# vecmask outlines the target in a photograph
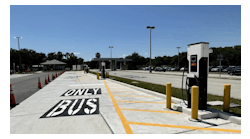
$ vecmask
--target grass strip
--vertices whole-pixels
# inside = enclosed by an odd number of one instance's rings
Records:
[[[128,84],[136,86],[142,88],[157,92],[162,94],[166,94],[166,86],[162,85],[154,84],[141,81],[124,78],[109,75],[109,78],[114,80],[122,82]],[[187,94],[185,89],[183,89],[176,88],[172,87],[172,90],[171,95],[174,97],[181,99],[187,100]],[[207,101],[222,101],[223,103],[223,96],[222,96],[207,94]],[[241,117],[241,107],[231,107],[229,112],[230,114],[234,114],[240,117]],[[234,103],[240,105],[241,105],[241,100],[239,99],[230,98],[230,103]],[[223,105],[216,106],[212,106],[208,105],[209,108],[215,109],[221,111],[223,111]],[[97,73],[90,71],[90,73],[95,74]],[[183,90],[183,98],[182,95],[182,90]],[[138,82],[136,83],[131,83],[133,82]],[[185,88],[185,85],[182,86]],[[100,75],[101,77],[101,74]]]

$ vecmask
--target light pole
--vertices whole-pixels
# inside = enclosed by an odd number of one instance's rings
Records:
[[[179,49],[182,47],[177,47],[178,51],[178,69],[179,67]]]
[[[20,66],[19,64],[19,69],[22,73],[21,59],[21,54],[20,56],[21,51],[20,51],[19,38],[23,38],[21,37],[13,37],[15,38],[19,39],[18,40],[19,54],[19,62]]]
[[[152,72],[151,69],[151,29],[154,29],[156,27],[152,26],[153,27],[147,26],[147,29],[150,29],[150,67],[149,72],[151,73]]]
[[[110,60],[110,68],[112,71],[112,60]],[[111,47],[111,59],[112,57],[112,50],[113,46],[109,46],[110,49]]]
[[[111,47],[111,59],[112,57],[112,50],[113,46],[109,46],[110,49]]]

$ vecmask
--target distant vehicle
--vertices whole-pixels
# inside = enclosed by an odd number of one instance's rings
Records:
[[[172,67],[167,67],[166,69],[167,71],[171,71]]]
[[[162,68],[161,67],[157,67],[153,70],[158,71],[162,71]]]
[[[230,75],[241,75],[241,67],[236,67],[238,68],[234,68],[227,73]]]
[[[15,72],[12,70],[10,70],[10,74],[13,74]]]
[[[142,67],[140,68],[138,69],[140,70],[144,70],[144,68]]]
[[[172,70],[170,71],[178,71],[179,69],[179,67],[175,67],[170,69]]]
[[[189,69],[187,68],[182,67],[180,70],[181,71],[185,70],[186,71]]]
[[[228,67],[222,70],[223,72],[227,72],[236,67],[232,66],[230,67]]]
[[[211,72],[211,70],[213,67],[214,66],[209,66],[209,72]]]
[[[216,67],[211,69],[211,72],[219,72],[221,68],[221,72],[223,69],[223,67],[222,66],[218,66]]]
[[[149,67],[145,67],[145,70],[149,70]]]
[[[163,69],[160,71],[164,71],[164,73],[167,69],[167,67],[160,67]]]

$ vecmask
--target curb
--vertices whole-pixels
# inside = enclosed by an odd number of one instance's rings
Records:
[[[201,119],[217,118],[218,117],[223,119],[228,120],[233,123],[235,123],[241,125],[241,117],[238,117],[228,113],[220,111],[210,108],[206,109],[208,110],[198,110],[198,117]],[[186,106],[183,102],[183,100],[178,98],[172,97],[171,96],[171,101],[177,104],[172,104],[171,107],[173,110],[177,110],[178,111],[186,114],[191,115],[191,110],[190,108],[186,108]],[[166,95],[158,93],[158,92],[153,91],[142,88],[128,84],[121,82],[106,78],[106,80],[120,84],[134,89],[140,91],[142,91],[149,94],[162,98],[166,99]],[[188,102],[186,101],[185,101],[186,103]]]

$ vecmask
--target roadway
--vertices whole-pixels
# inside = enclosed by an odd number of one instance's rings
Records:
[[[152,71],[152,74],[149,73],[149,71],[137,70],[122,70],[112,71],[108,70],[106,71],[110,71],[110,75],[126,78],[141,81],[157,84],[164,85],[169,82],[170,84],[171,82],[172,87],[178,88],[182,88],[182,72],[166,71],[168,72],[158,72]],[[223,96],[224,96],[224,91],[223,93],[224,85],[225,84],[231,84],[231,96],[232,98],[241,99],[241,76],[230,76],[226,74],[222,74],[220,78],[218,74],[213,74],[209,73],[208,82],[208,94]],[[183,79],[183,88],[185,88],[186,74],[185,72],[184,76],[185,75]],[[98,71],[97,69],[93,69],[92,71]]]
[[[17,104],[21,103],[23,101],[32,95],[39,90],[38,85],[38,77],[40,77],[40,81],[43,88],[45,85],[45,76],[46,74],[46,79],[48,79],[48,74],[51,82],[52,80],[52,74],[55,74],[55,72],[36,72],[38,73],[24,74],[14,74],[10,75],[10,84],[12,84],[12,88],[15,98]]]

